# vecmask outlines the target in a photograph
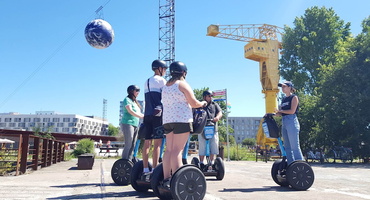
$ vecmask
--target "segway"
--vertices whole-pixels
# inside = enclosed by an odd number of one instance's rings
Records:
[[[288,165],[286,157],[286,152],[284,147],[283,142],[279,134],[279,129],[273,117],[274,114],[267,114],[264,118],[264,122],[262,123],[262,127],[264,132],[267,137],[277,138],[278,142],[282,155],[282,159],[277,160],[273,163],[271,171],[271,175],[274,182],[281,186],[289,186],[289,185],[293,188],[297,190],[305,190],[309,189],[312,185],[314,181],[314,173],[311,167],[308,163],[303,160],[299,160],[295,161]]]
[[[204,175],[199,168],[195,166],[190,164],[184,165],[177,170],[173,174],[169,182],[168,186],[166,182],[164,182],[163,170],[163,166],[161,162],[154,170],[151,179],[151,186],[155,195],[159,198],[163,200],[168,200],[173,199],[177,200],[190,199],[203,199],[205,195],[206,191],[206,180]]]
[[[151,185],[151,178],[152,178],[154,171],[153,172],[153,173],[143,174],[143,162],[144,161],[140,160],[132,167],[131,176],[131,185],[136,191],[141,192],[145,192],[152,188]],[[162,144],[160,150],[160,162],[158,163],[161,163],[162,158],[164,150],[164,147],[166,139],[164,138],[163,137]],[[152,170],[152,166],[150,162],[148,163],[149,169],[151,172]],[[186,161],[187,157],[183,158],[183,162]],[[187,147],[186,144],[184,150],[184,152]]]
[[[132,169],[131,176],[131,181],[130,179],[131,185],[136,191],[141,192],[145,192],[151,189],[150,178],[151,180],[151,174],[143,174],[144,164],[142,160],[136,162]],[[162,157],[164,149],[165,139],[164,137],[162,140],[161,148],[160,146],[160,152],[159,163],[162,162]],[[148,164],[149,171],[152,171],[153,168],[151,163],[149,161]]]
[[[111,172],[111,176],[114,182],[118,185],[129,185],[131,180],[130,178],[131,176],[131,171],[135,163],[138,162],[138,159],[136,158],[139,146],[140,146],[140,140],[138,139],[135,144],[134,155],[133,153],[133,158],[132,160],[124,159],[120,159],[115,162],[112,167]]]
[[[217,157],[214,162],[214,166],[213,167],[210,158],[210,140],[214,137],[215,133],[215,124],[209,120],[207,124],[204,128],[204,136],[206,140],[206,155],[207,165],[204,166],[204,168],[201,168],[199,159],[195,156],[190,163],[196,166],[202,171],[205,176],[216,176],[217,181],[218,180],[222,180],[224,178],[225,172],[225,167],[223,161],[221,157]]]

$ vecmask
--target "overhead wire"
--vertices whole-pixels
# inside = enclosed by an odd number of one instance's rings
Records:
[[[16,93],[34,77],[47,63],[73,39],[78,32],[80,32],[81,28],[82,27],[86,26],[85,21],[84,23],[84,24],[78,26],[74,32],[56,48],[40,65],[26,78],[12,91],[0,104],[0,108],[2,108]],[[89,16],[86,21],[89,21],[93,16],[97,14],[98,10],[100,11],[103,8],[112,0],[108,0],[104,5],[99,7],[95,12],[95,13]]]

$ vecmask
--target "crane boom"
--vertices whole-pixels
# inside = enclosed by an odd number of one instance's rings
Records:
[[[249,42],[253,40],[261,41],[268,40],[274,40],[278,41],[281,40],[281,34],[282,28],[273,25],[265,24],[241,24],[237,25],[212,25],[208,26],[207,31],[207,36],[217,37],[245,42]]]

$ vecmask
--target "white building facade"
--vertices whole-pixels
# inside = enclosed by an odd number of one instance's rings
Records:
[[[55,133],[77,134],[82,135],[108,135],[108,122],[100,118],[93,116],[84,116],[73,114],[60,114],[53,111],[36,111],[36,114],[21,114],[13,112],[7,113],[0,113],[0,129],[23,130],[32,131],[36,128],[40,128],[42,132],[50,130],[50,132]]]
[[[242,141],[246,138],[256,138],[260,122],[263,119],[260,117],[228,117],[228,123],[230,127],[234,129],[233,137],[234,135],[236,142],[237,143],[242,143]]]

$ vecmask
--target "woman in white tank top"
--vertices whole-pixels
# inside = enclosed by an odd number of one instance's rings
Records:
[[[163,124],[166,136],[166,150],[163,158],[164,186],[168,185],[172,170],[174,173],[178,168],[182,166],[182,155],[181,151],[183,150],[192,130],[193,115],[192,114],[192,108],[197,108],[206,106],[208,102],[204,101],[200,102],[195,97],[193,91],[190,86],[185,80],[187,69],[186,65],[181,62],[177,61],[170,64],[170,70],[171,78],[163,88],[162,91],[163,115]]]

